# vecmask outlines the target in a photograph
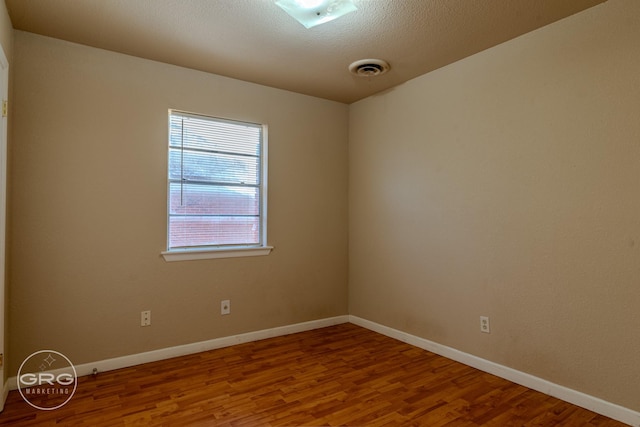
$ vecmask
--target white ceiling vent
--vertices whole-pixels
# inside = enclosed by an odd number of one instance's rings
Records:
[[[352,63],[349,67],[349,71],[353,74],[357,76],[365,77],[378,76],[383,74],[387,72],[390,68],[389,64],[386,61],[377,59],[364,59]]]

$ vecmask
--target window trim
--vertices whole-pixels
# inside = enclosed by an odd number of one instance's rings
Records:
[[[169,251],[165,251],[161,253],[166,262],[195,260],[212,259],[243,257],[264,256],[269,254],[273,248],[272,246],[253,246],[249,247],[225,248],[190,249],[176,249]]]
[[[169,215],[170,211],[169,188],[169,181],[167,180],[167,197],[166,250],[161,253],[166,262],[211,259],[243,257],[263,256],[268,255],[274,247],[267,244],[267,217],[268,195],[268,126],[264,124],[187,112],[182,110],[169,109],[168,114],[167,141],[169,141],[170,125],[170,120],[172,113],[235,123],[245,123],[260,126],[262,135],[260,161],[261,173],[260,233],[260,244],[254,245],[205,246],[169,249]],[[167,144],[167,168],[169,165],[169,157],[170,144]]]

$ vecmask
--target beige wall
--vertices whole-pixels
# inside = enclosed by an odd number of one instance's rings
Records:
[[[5,1],[0,1],[0,43],[9,64],[9,99],[12,95],[11,83],[12,85],[13,43],[13,28],[6,8]],[[3,350],[6,358],[10,353],[8,342],[8,338],[10,333],[10,325],[9,312],[10,296],[8,283],[10,279],[10,275],[8,263],[9,255],[7,251],[5,266],[5,285],[4,289],[0,291],[4,293],[4,310],[2,314],[4,318],[3,335],[4,341]],[[8,151],[10,148],[12,127],[9,119],[7,123],[8,130],[7,131]],[[3,372],[4,378],[0,379],[4,382],[10,373],[5,369]],[[7,227],[7,231],[5,237],[8,241],[9,227]],[[8,186],[7,191],[11,190]],[[11,106],[11,102],[8,104]]]
[[[11,313],[12,375],[23,358],[37,349],[52,348],[64,353],[77,364],[347,313],[347,159],[348,109],[346,105],[16,31],[15,36],[15,135],[12,158],[12,254]],[[166,263],[159,253],[166,248],[167,112],[169,108],[269,124],[269,243],[276,247],[270,256]],[[140,328],[140,310],[152,310],[152,327]],[[231,299],[232,315],[220,317],[221,299]]]
[[[396,328],[640,411],[640,338],[640,48],[640,2],[633,0],[611,0],[606,3],[350,106],[349,313]],[[479,315],[491,316],[491,334],[479,333]]]
[[[8,60],[12,57],[13,45],[13,29],[9,15],[4,1],[0,1],[0,43]]]

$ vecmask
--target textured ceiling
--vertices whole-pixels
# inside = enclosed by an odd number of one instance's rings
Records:
[[[346,103],[353,102],[593,6],[606,0],[355,0],[358,10],[334,21],[307,30],[274,4],[275,0],[5,0],[14,28],[78,43],[293,91]],[[348,72],[349,63],[365,58],[381,58],[392,64],[390,72],[378,77],[355,77]]]

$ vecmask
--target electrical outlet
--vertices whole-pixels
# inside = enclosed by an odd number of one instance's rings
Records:
[[[489,317],[487,316],[480,316],[480,331],[484,333],[490,333],[490,324]]]
[[[147,311],[142,311],[141,314],[141,326],[150,326],[151,324],[151,311],[149,310]]]
[[[230,304],[230,300],[222,300],[221,303],[221,315],[226,315],[230,314],[231,310]]]

